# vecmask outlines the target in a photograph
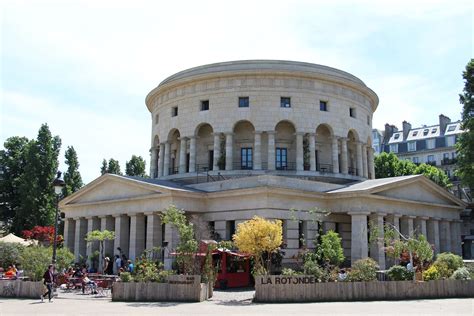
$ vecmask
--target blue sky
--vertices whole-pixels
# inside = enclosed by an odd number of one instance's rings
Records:
[[[285,59],[317,63],[348,71],[361,79],[379,95],[380,103],[373,120],[374,127],[382,129],[387,122],[401,127],[401,122],[407,119],[413,126],[436,124],[440,112],[455,120],[460,118],[461,107],[457,97],[463,87],[461,74],[469,59],[473,57],[473,6],[471,1],[289,1],[34,1],[8,0],[1,3],[1,29],[0,142],[11,136],[19,135],[34,138],[41,124],[47,122],[53,134],[62,137],[61,169],[65,170],[63,153],[66,146],[73,145],[78,153],[81,173],[86,184],[98,176],[102,159],[112,157],[121,161],[122,171],[133,153],[149,160],[151,117],[144,104],[145,95],[167,77],[181,70],[203,64],[240,59]]]

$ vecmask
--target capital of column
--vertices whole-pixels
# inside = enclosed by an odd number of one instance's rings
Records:
[[[131,213],[133,214],[128,213],[127,216],[132,217],[139,217],[144,216],[144,213]]]
[[[311,133],[307,133],[308,135],[308,136],[312,137],[316,137],[316,133],[312,132]]]
[[[235,133],[231,131],[232,132],[224,132],[225,136],[234,136]]]
[[[368,211],[351,211],[347,213],[347,214],[351,216],[356,215],[367,215],[365,216],[372,214]]]
[[[264,131],[269,135],[274,135],[277,133],[274,131]]]
[[[338,140],[345,143],[345,141],[346,143],[348,139],[345,137],[338,137]]]
[[[295,136],[299,136],[299,135],[303,136],[307,133],[303,132],[298,132],[294,133]]]
[[[395,213],[387,215],[390,217],[397,218],[401,218],[402,216],[402,215],[398,213]]]
[[[99,215],[98,218],[102,219],[107,217],[111,215]]]
[[[441,218],[437,217],[433,217],[432,219],[431,217],[431,220],[436,221],[441,221]]]
[[[426,216],[419,216],[418,219],[424,220],[426,220],[424,221],[429,220],[430,217]]]
[[[380,216],[384,217],[387,216],[387,213],[381,212],[373,212],[369,215],[376,216]]]
[[[78,221],[84,218],[82,217],[73,217],[73,220]]]
[[[183,137],[180,137],[177,139],[181,141],[182,140],[186,141],[190,138],[186,136],[181,136]]]
[[[408,215],[404,215],[402,216],[403,218],[416,219],[416,216]]]
[[[211,136],[217,137],[215,136],[220,137],[222,133],[220,132],[215,132],[211,134],[213,135]]]
[[[154,215],[158,215],[158,212],[154,211],[150,211],[152,212],[144,212],[143,214],[147,216]]]
[[[86,216],[85,219],[90,220],[94,218],[96,216]]]
[[[255,135],[256,134],[262,134],[263,132],[264,131],[256,130],[252,133]]]
[[[127,216],[127,214],[113,214],[112,217],[116,218],[120,217]]]

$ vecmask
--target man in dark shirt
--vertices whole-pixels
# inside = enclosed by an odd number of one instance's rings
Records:
[[[50,302],[52,302],[51,297],[52,299],[52,290],[54,278],[53,269],[54,271],[54,265],[52,264],[50,264],[45,272],[43,276],[44,281],[44,285],[46,286],[48,291],[39,297],[43,303],[43,301],[47,294]]]

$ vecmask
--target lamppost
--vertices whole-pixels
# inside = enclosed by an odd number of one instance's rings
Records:
[[[62,190],[65,185],[65,181],[61,179],[61,172],[59,171],[58,170],[57,175],[52,184],[53,185],[56,196],[56,207],[55,220],[54,233],[53,248],[52,263],[55,264],[56,262],[57,237],[58,233],[59,209],[58,203],[59,205],[59,198],[62,193]]]

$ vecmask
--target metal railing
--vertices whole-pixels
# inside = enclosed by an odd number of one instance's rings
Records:
[[[179,172],[179,167],[170,167],[169,170],[169,175],[178,174]]]
[[[357,175],[357,168],[349,167],[348,168],[348,174],[353,175]]]
[[[317,164],[316,167],[316,171],[323,173],[333,173],[333,165],[331,164]]]
[[[296,169],[296,163],[294,162],[277,162],[275,165],[275,169],[278,170],[295,171]]]
[[[457,158],[443,158],[441,161],[441,165],[447,165],[456,164],[457,162]]]
[[[239,162],[234,162],[233,165],[233,170],[253,170],[253,161],[249,161],[247,162],[243,162],[245,163]]]

